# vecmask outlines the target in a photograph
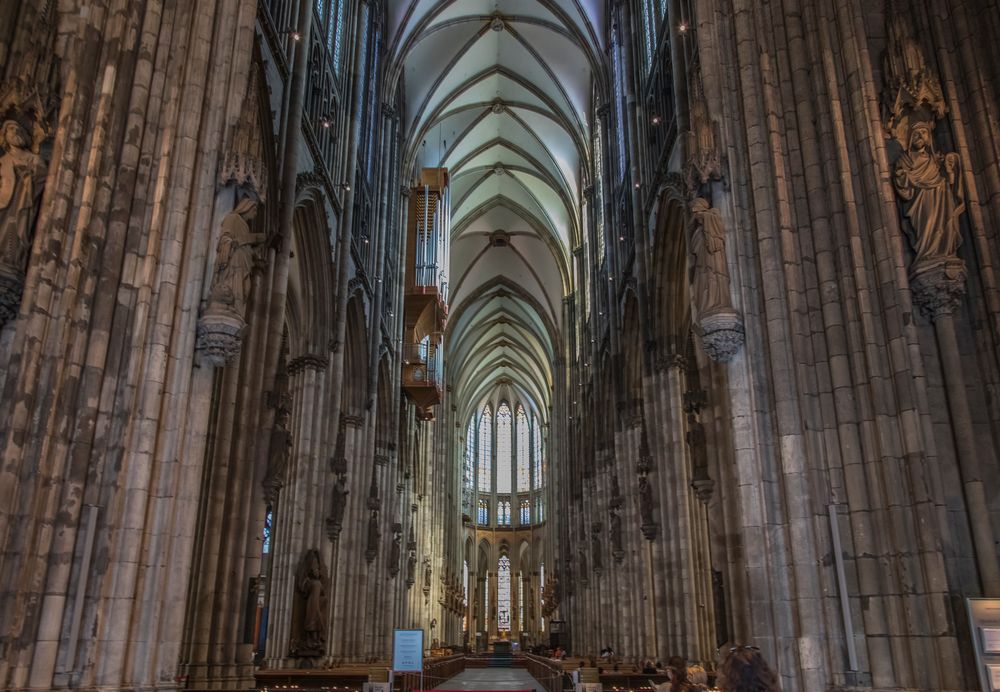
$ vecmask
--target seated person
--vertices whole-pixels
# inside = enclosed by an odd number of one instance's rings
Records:
[[[644,674],[657,674],[657,668],[653,665],[652,661],[646,660],[643,664],[642,671],[640,671]]]
[[[601,658],[605,658],[605,659],[613,657],[616,654],[610,644],[601,650],[600,654]]]

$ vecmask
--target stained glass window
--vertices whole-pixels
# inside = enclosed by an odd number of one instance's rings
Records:
[[[541,563],[539,567],[539,586],[540,602],[542,607],[542,611],[544,611],[545,597],[544,599],[545,579],[545,572],[544,563]],[[544,633],[545,627],[545,620],[544,616],[539,619],[540,628]]]
[[[619,180],[624,181],[626,177],[625,115],[624,106],[625,97],[624,88],[624,69],[621,44],[616,32],[613,49],[614,105],[615,109],[618,163],[618,174]]]
[[[466,434],[466,447],[463,486],[471,489],[474,487],[475,459],[475,416],[470,418]]]
[[[521,499],[519,505],[519,525],[530,525],[530,505],[528,499]]]
[[[500,558],[498,568],[498,630],[503,631],[510,631],[511,619],[511,565],[509,557],[505,555]]]
[[[519,628],[522,632],[525,628],[524,609],[524,583],[523,576],[519,573],[518,586],[518,616]]]
[[[509,526],[511,522],[511,503],[509,499],[498,500],[497,509],[498,509],[497,524],[503,526]]]
[[[264,555],[270,554],[271,544],[273,524],[273,510],[271,505],[268,505],[266,509],[263,531],[262,551]]]
[[[537,490],[542,487],[544,476],[542,440],[540,426],[540,422],[537,417],[533,417],[533,422],[532,426],[533,430],[534,456],[534,489]]]
[[[492,487],[491,478],[492,427],[492,415],[491,408],[488,404],[484,409],[480,419],[479,440],[479,447],[478,488],[479,492],[490,492]]]
[[[510,493],[512,480],[512,416],[510,408],[507,403],[503,402],[498,409],[497,416],[497,448],[496,452],[497,476],[497,493]]]
[[[340,76],[342,69],[342,44],[343,28],[345,23],[344,10],[344,0],[338,0],[335,20],[331,22],[328,40],[333,57],[334,68],[336,75]]]
[[[516,419],[517,445],[517,489],[518,493],[530,491],[530,470],[531,466],[530,457],[528,420],[523,406],[519,404],[517,408]]]
[[[604,186],[605,173],[604,169],[602,125],[598,119],[595,129],[594,148],[595,188],[595,200],[597,225],[596,232],[597,254],[597,263],[603,263],[605,256],[605,209]]]
[[[652,63],[656,45],[656,38],[655,34],[656,26],[656,19],[651,16],[652,12],[650,5],[651,0],[643,0],[642,4],[644,41],[645,52],[644,57],[647,71]]]
[[[489,521],[489,502],[485,499],[480,499],[478,503],[477,522],[480,525],[488,525]]]
[[[469,575],[469,571],[468,560],[464,561],[463,580],[463,606],[467,606],[469,601],[468,597]],[[468,632],[468,618],[467,609],[463,608],[463,632]]]

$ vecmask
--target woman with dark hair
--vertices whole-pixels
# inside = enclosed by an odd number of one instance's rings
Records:
[[[752,646],[738,646],[731,649],[719,670],[718,688],[724,692],[781,692],[777,676],[761,655],[759,648]]]

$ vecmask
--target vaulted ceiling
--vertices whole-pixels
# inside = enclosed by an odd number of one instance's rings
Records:
[[[583,175],[589,156],[591,99],[603,55],[605,13],[603,0],[398,0],[389,3],[392,64],[405,89],[406,165],[415,172],[424,167],[447,166],[451,177],[452,223],[450,282],[451,317],[446,338],[446,365],[463,420],[477,405],[503,391],[520,398],[547,419],[553,383],[553,361],[561,355],[564,297],[573,291],[572,249],[580,244]]]

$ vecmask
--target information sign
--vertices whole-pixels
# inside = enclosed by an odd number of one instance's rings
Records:
[[[400,672],[423,672],[423,629],[412,630],[396,629],[394,633],[393,660],[393,671]]]

